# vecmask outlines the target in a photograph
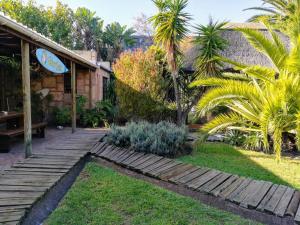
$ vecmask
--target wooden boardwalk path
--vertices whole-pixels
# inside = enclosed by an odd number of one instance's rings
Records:
[[[300,192],[287,186],[274,184],[270,182],[254,180],[249,178],[241,177],[216,170],[207,168],[203,168],[179,162],[178,161],[150,154],[139,153],[109,145],[105,143],[97,143],[91,151],[94,155],[110,161],[122,166],[146,175],[165,181],[184,186],[193,190],[217,197],[235,204],[241,207],[266,213],[282,218],[287,217],[292,217],[296,223],[300,223],[300,209],[299,205],[300,199]]]
[[[86,156],[96,143],[100,140],[101,136],[100,132],[80,132],[70,136],[64,140],[47,147],[46,151],[42,151],[25,160],[17,163],[0,173],[0,224],[10,225],[19,224],[30,208],[39,200],[71,170],[82,158]]]

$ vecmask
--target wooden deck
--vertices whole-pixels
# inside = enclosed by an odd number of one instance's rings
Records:
[[[0,174],[0,224],[8,224],[6,225],[20,224],[20,222],[33,205],[40,199],[70,171],[82,158],[86,156],[95,144],[99,141],[102,135],[98,132],[84,132],[82,131],[73,135],[61,142],[52,146],[51,145],[47,147],[47,151],[42,151],[41,153],[35,154],[31,157],[15,164],[12,167],[5,170]]]
[[[92,148],[91,152],[96,156],[113,162],[119,165],[149,176],[165,181],[184,186],[190,189],[214,196],[230,202],[244,208],[270,214],[281,218],[288,217],[292,217],[296,223],[300,224],[300,209],[299,205],[300,199],[300,192],[287,186],[274,184],[270,182],[255,180],[226,173],[212,169],[199,167],[188,164],[181,163],[175,160],[165,158],[150,154],[139,153],[116,147],[103,143],[98,143]]]

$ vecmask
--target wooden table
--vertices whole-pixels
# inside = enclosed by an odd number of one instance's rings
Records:
[[[21,112],[8,112],[8,114],[6,115],[2,113],[0,113],[0,123],[6,123],[7,129],[16,128],[23,126],[23,118],[24,114]]]

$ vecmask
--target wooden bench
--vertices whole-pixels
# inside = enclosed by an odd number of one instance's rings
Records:
[[[24,128],[22,127],[19,128],[11,129],[0,131],[0,152],[9,152],[12,138],[19,136],[24,134]],[[32,130],[35,130],[37,133],[38,137],[43,138],[45,137],[45,129],[47,125],[47,123],[43,122],[41,123],[33,124],[32,126]]]

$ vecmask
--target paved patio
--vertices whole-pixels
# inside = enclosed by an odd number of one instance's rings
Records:
[[[33,137],[33,153],[38,153],[42,152],[47,151],[46,147],[50,145],[55,145],[55,143],[60,143],[64,140],[67,139],[72,136],[71,132],[71,128],[64,128],[63,130],[59,130],[55,128],[50,128],[46,129],[46,138],[41,139],[36,137]],[[24,151],[23,138],[21,137],[17,139],[16,139],[14,143],[10,152],[8,153],[0,153],[0,171],[2,171],[7,168],[11,167],[16,162],[24,159]],[[108,129],[80,129],[80,127],[77,131],[77,134],[89,132],[90,133],[97,132],[101,133],[105,133]]]

